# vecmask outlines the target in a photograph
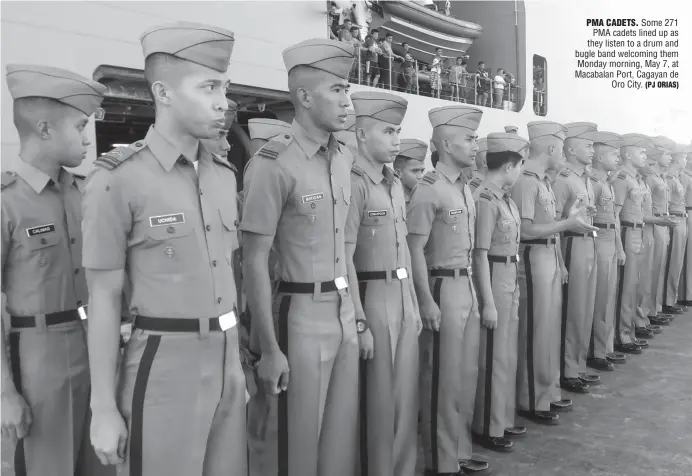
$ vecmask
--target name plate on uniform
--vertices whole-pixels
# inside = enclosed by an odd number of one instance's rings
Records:
[[[225,331],[233,327],[237,324],[237,320],[234,311],[231,311],[223,315],[218,318],[219,324],[222,331]]]
[[[343,277],[338,277],[334,280],[337,290],[342,290],[347,288],[348,284],[346,278],[342,276]]]
[[[378,211],[369,211],[368,213],[368,217],[382,217],[387,215],[387,210],[380,210]]]
[[[174,214],[164,215],[151,217],[149,218],[151,227],[170,225],[179,224],[185,223],[184,214],[182,213],[178,213]]]
[[[39,226],[26,229],[27,236],[30,237],[41,235],[47,233],[54,232],[56,229],[54,224],[47,224]]]
[[[449,210],[449,216],[451,216],[458,215],[463,213],[463,209],[455,209],[453,210]]]
[[[400,268],[396,270],[397,278],[400,280],[406,279],[408,276],[406,268]]]
[[[302,203],[308,203],[316,201],[323,200],[324,198],[324,193],[320,192],[321,193],[315,193],[307,195],[304,195],[301,197]]]

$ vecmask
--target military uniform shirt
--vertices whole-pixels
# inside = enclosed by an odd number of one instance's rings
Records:
[[[380,171],[370,162],[362,157],[357,157],[351,177],[351,202],[345,228],[345,242],[354,244],[358,243],[354,256],[354,266],[359,271],[391,271],[400,268],[410,268],[406,258],[406,227],[405,220],[406,212],[402,184],[390,169],[383,165]]]
[[[692,207],[692,175],[687,169],[680,174],[680,180],[683,186],[685,197],[685,201],[686,207]]]
[[[637,177],[636,172],[633,172],[627,168],[623,168],[616,172],[612,182],[614,193],[614,201],[616,206],[621,206],[620,217],[621,222],[627,222],[643,224],[642,196],[642,190],[640,181]]]
[[[668,185],[661,174],[648,170],[641,170],[640,173],[651,192],[651,210],[655,215],[668,214],[669,191]]]
[[[1,217],[2,227],[2,291],[7,296],[7,310],[11,315],[30,316],[73,310],[87,302],[87,289],[82,265],[81,194],[73,175],[64,169],[60,171],[57,184],[46,174],[20,159],[12,172],[3,172],[2,183]]]
[[[593,219],[593,223],[606,224],[615,224],[617,218],[615,214],[614,201],[614,191],[611,184],[608,181],[608,176],[606,172],[600,170],[592,169],[590,176],[592,182],[594,194],[594,201],[596,209],[596,213]]]
[[[591,182],[585,169],[572,163],[567,162],[565,167],[557,175],[553,188],[556,199],[556,213],[560,216],[566,215],[578,198],[586,205],[595,205],[594,194]],[[587,217],[588,224],[592,221],[590,217]]]
[[[468,185],[472,193],[476,191],[483,181],[483,180],[480,176],[476,175],[468,182]]]
[[[236,295],[232,264],[233,252],[238,246],[235,174],[227,164],[198,145],[199,176],[195,171],[194,164],[151,126],[145,139],[125,149],[117,149],[109,155],[133,154],[112,171],[98,165],[88,177],[83,206],[84,264],[86,268],[105,270],[126,268],[132,289],[130,308],[131,314],[153,317],[206,318],[223,315],[235,307]]]
[[[653,203],[653,195],[651,187],[645,181],[642,176],[638,177],[640,182],[642,194],[642,212],[644,217],[650,216],[654,214]]]
[[[506,192],[492,183],[486,181],[479,187],[474,195],[477,211],[476,238],[476,248],[488,250],[488,255],[495,256],[512,256],[518,254],[521,220],[517,206]]]
[[[555,203],[556,199],[551,187],[549,178],[542,166],[535,161],[529,160],[524,165],[521,173],[511,190],[511,197],[515,203],[519,211],[521,219],[527,219],[532,221],[536,224],[544,224],[551,223],[556,221]]]
[[[670,189],[669,206],[669,211],[672,213],[685,213],[685,192],[678,174],[670,174],[666,174],[666,180]]]
[[[471,261],[471,252],[474,245],[475,207],[471,193],[459,172],[454,171],[444,163],[438,162],[435,171],[428,172],[417,185],[407,209],[407,227],[409,233],[429,237],[424,250],[428,268],[442,268],[453,269],[470,267]]]
[[[311,137],[295,119],[291,127],[291,133],[277,136],[255,155],[247,167],[244,179],[245,199],[241,231],[275,237],[275,248],[280,260],[281,280],[291,282],[327,282],[346,275],[344,235],[346,219],[351,199],[351,170],[353,158],[349,150],[330,135],[327,147],[321,145]],[[278,150],[278,155],[268,152]]]

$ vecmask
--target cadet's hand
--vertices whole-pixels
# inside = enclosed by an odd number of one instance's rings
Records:
[[[588,233],[593,232],[598,230],[598,228],[591,225],[580,215],[574,215],[570,214],[569,218],[567,218],[569,225],[569,230],[578,233]]]
[[[277,350],[276,352],[263,352],[256,368],[257,374],[263,387],[265,392],[270,395],[277,395],[282,391],[286,391],[289,383],[289,376],[290,372],[287,360],[285,356],[281,351]]]
[[[116,408],[112,410],[93,411],[90,430],[91,441],[97,456],[103,465],[115,465],[122,464],[125,459],[128,432],[123,418]]]
[[[670,216],[665,216],[663,217],[659,217],[661,221],[660,225],[663,226],[672,227],[677,226],[679,222],[677,218],[678,217]]]
[[[586,215],[590,217],[591,217],[595,216],[597,212],[597,208],[596,207],[591,205],[587,205],[586,208]]]
[[[1,411],[2,429],[2,437],[9,438],[13,445],[19,440],[28,435],[32,422],[32,412],[21,394],[14,389],[11,390],[2,392],[2,407]]]
[[[617,256],[618,264],[620,266],[624,265],[626,261],[626,255],[624,252],[620,251],[618,251],[618,258]]]
[[[433,331],[439,331],[441,317],[441,313],[438,306],[434,301],[431,301],[422,307],[421,312],[421,316],[424,328]]]
[[[417,311],[415,314],[414,320],[415,318],[415,324],[417,335],[420,336],[421,331],[422,333],[423,325],[422,320],[419,313]]]
[[[561,269],[561,280],[562,284],[564,284],[568,283],[569,275],[569,273],[566,267],[562,266]]]
[[[374,344],[373,337],[369,329],[367,329],[358,335],[359,344],[360,350],[360,358],[366,360],[372,359],[374,355]]]
[[[586,205],[582,198],[577,198],[573,203],[568,214],[569,218],[580,216],[585,217],[586,215],[587,206]]]
[[[482,313],[482,325],[488,329],[492,330],[496,328],[497,326],[498,315],[495,306],[484,306]]]

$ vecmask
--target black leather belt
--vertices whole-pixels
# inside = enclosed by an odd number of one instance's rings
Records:
[[[465,276],[469,276],[470,272],[470,267],[468,268],[446,269],[433,269],[429,270],[429,277],[450,277]]]
[[[48,326],[80,320],[80,318],[77,310],[71,310],[67,311],[62,311],[54,313],[50,313],[45,315],[46,326]],[[16,316],[12,315],[10,318],[10,323],[12,328],[32,328],[36,327],[36,320],[35,316]]]
[[[627,221],[621,221],[621,226],[626,227],[637,229],[643,229],[644,225],[643,223],[635,223]]]
[[[613,223],[595,223],[592,225],[600,229],[615,229],[616,227],[617,226]]]
[[[135,316],[133,323],[133,329],[137,329],[161,332],[183,332],[194,333],[200,331],[200,319],[188,318],[170,318],[139,316]],[[219,317],[207,318],[209,325],[209,331],[222,331]]]
[[[519,261],[518,255],[505,256],[493,255],[488,255],[488,261],[490,262],[501,263],[505,263],[507,264],[511,263],[515,263]]]
[[[692,206],[686,206],[686,210],[692,210]]]
[[[669,214],[665,213],[654,213],[654,216],[657,217],[662,217],[669,216]]]
[[[686,217],[686,214],[681,212],[670,212],[670,215],[678,217]]]
[[[398,273],[397,269],[390,271],[375,271],[361,272],[357,272],[357,277],[359,281],[384,280],[386,280],[389,275],[393,279],[400,279]],[[406,272],[406,277],[408,277],[408,271],[404,271]],[[400,268],[404,270],[406,268]],[[401,278],[402,279],[406,278]]]
[[[594,232],[584,233],[578,233],[570,231],[565,231],[563,233],[565,237],[589,238],[595,238]]]
[[[329,281],[317,283],[312,283],[290,282],[280,281],[278,288],[278,292],[292,294],[314,294],[317,287],[321,293],[333,292],[338,290],[336,280],[332,281]],[[345,278],[336,278],[342,280],[345,284],[343,288],[348,287]]]
[[[520,242],[521,244],[530,245],[549,245],[556,244],[556,238],[554,237],[548,237],[550,238],[537,239],[525,240],[521,240]]]

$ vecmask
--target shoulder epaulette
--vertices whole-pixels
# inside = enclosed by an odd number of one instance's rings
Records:
[[[428,172],[423,176],[421,180],[425,182],[430,184],[434,184],[438,179],[439,178],[437,172],[434,170]]]
[[[75,179],[84,180],[86,179],[86,177],[85,175],[77,174],[74,173],[72,174]]]
[[[625,171],[621,171],[617,174],[616,178],[622,180],[627,178],[627,173]]]
[[[119,147],[108,152],[100,156],[94,161],[94,165],[99,166],[108,170],[113,170],[122,164],[126,160],[127,160],[146,146],[145,141],[139,141],[126,147]]]
[[[237,174],[238,172],[236,167],[225,159],[215,154],[211,154],[212,156],[212,160],[216,163],[220,165],[224,166],[228,168]]]
[[[559,176],[566,177],[567,177],[571,174],[570,173],[569,169],[565,168],[559,172]]]
[[[343,146],[346,146],[346,143],[343,141],[337,139],[337,142]]]
[[[271,140],[256,152],[256,155],[269,159],[275,160],[286,148],[293,140],[293,136],[290,134],[279,134],[271,139]]]
[[[2,172],[1,177],[0,188],[3,190],[8,187],[15,182],[17,177],[15,173],[11,171],[5,171],[7,172]]]
[[[527,176],[536,177],[534,178],[539,178],[538,174],[532,171],[527,170],[523,170],[522,173],[523,175]]]
[[[480,192],[479,196],[484,199],[489,200],[487,201],[492,201],[492,196],[487,190],[483,190],[485,191]]]
[[[359,166],[354,164],[351,169],[351,173],[352,172],[359,176],[363,176],[364,174],[364,170]]]
[[[401,172],[397,169],[393,169],[393,174],[395,178],[400,179],[401,177]]]
[[[469,185],[472,186],[474,186],[476,189],[482,182],[481,178],[475,177],[469,181]]]

